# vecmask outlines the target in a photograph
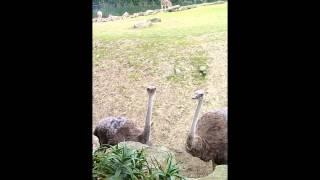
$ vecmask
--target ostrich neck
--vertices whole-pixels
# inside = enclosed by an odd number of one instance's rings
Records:
[[[202,104],[203,99],[201,97],[198,101],[198,103],[193,119],[191,130],[191,137],[194,137],[195,135],[196,130],[196,126],[198,122],[198,118],[199,114]]]
[[[147,143],[148,143],[150,139],[151,123],[152,110],[153,104],[153,94],[151,95],[149,95],[148,103],[147,112],[145,124],[144,131],[144,138],[146,142]]]

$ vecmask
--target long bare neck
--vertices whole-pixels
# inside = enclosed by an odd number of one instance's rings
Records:
[[[198,104],[194,115],[192,124],[191,131],[190,133],[191,137],[195,137],[196,127],[196,126],[198,122],[198,118],[199,114],[202,104],[203,99],[201,97],[198,101]]]
[[[149,143],[150,140],[151,124],[152,111],[153,105],[153,100],[154,94],[149,94],[148,104],[147,111],[146,119],[145,124],[143,135],[146,142],[147,143]]]

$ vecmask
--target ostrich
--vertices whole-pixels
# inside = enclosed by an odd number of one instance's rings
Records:
[[[210,112],[205,113],[199,120],[198,118],[199,112],[202,105],[204,94],[204,90],[197,90],[193,99],[198,99],[198,103],[193,119],[191,130],[188,136],[186,144],[186,151],[192,155],[192,156],[197,157],[206,162],[212,160],[213,169],[217,165],[227,164],[227,109],[226,107],[222,109]]]
[[[149,86],[147,89],[148,97],[149,95],[148,102],[147,111],[145,123],[144,130],[139,128],[131,121],[124,117],[108,117],[100,121],[96,127],[94,131],[94,135],[98,137],[100,145],[105,144],[111,145],[115,145],[120,142],[127,141],[136,141],[145,144],[151,145],[150,138],[152,109],[153,105],[153,101],[156,89],[154,86]]]

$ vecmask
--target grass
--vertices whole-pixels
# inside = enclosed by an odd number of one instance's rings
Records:
[[[164,71],[153,68],[154,70],[150,72],[153,75],[160,75],[167,74],[163,78],[174,83],[185,84],[190,81],[196,84],[202,84],[206,79],[206,73],[200,72],[199,67],[203,66],[207,67],[207,55],[202,51],[184,51],[187,49],[200,49],[197,42],[189,38],[213,32],[225,32],[227,27],[226,22],[226,4],[221,5],[205,6],[185,11],[166,13],[159,13],[155,15],[148,16],[105,23],[95,23],[93,27],[93,37],[94,41],[104,45],[98,46],[94,46],[94,61],[109,59],[116,59],[127,65],[128,68],[140,69],[147,65],[156,67],[160,64],[168,63],[171,68]],[[152,27],[143,29],[132,29],[132,25],[137,21],[154,17],[158,17],[162,19],[162,23],[155,23]],[[130,79],[136,80],[144,74],[134,71],[129,74]],[[113,48],[107,52],[108,45]],[[158,56],[159,52],[163,52],[162,56]],[[186,69],[182,67],[191,67]]]
[[[116,21],[108,23],[103,23],[95,24],[93,30],[94,39],[104,40],[131,39],[139,38],[140,39],[147,39],[153,41],[157,41],[164,42],[168,41],[179,42],[184,38],[188,36],[199,35],[206,33],[215,32],[223,32],[227,30],[226,11],[226,4],[220,4],[222,5],[205,6],[192,9],[186,11],[182,11],[169,13],[159,13],[154,15],[129,19],[122,21]],[[137,30],[131,28],[134,22],[148,18],[152,18],[154,17],[158,17],[162,19],[162,22],[154,25],[153,27],[144,29]]]
[[[103,147],[94,152],[93,157],[93,179],[102,179],[121,180],[125,179],[136,180],[142,180],[140,179],[150,180],[185,179],[180,173],[180,169],[174,161],[173,156],[169,154],[166,160],[164,165],[162,165],[155,159],[153,159],[152,164],[149,165],[146,159],[146,157],[143,149],[139,150],[130,149],[126,146],[119,146],[117,145],[110,148],[108,147]]]

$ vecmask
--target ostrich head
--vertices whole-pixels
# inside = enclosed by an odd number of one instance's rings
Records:
[[[148,86],[147,89],[148,94],[153,95],[155,92],[156,91],[156,87],[154,86]]]
[[[204,95],[204,90],[201,89],[196,91],[194,97],[193,95],[192,99],[203,99]]]

